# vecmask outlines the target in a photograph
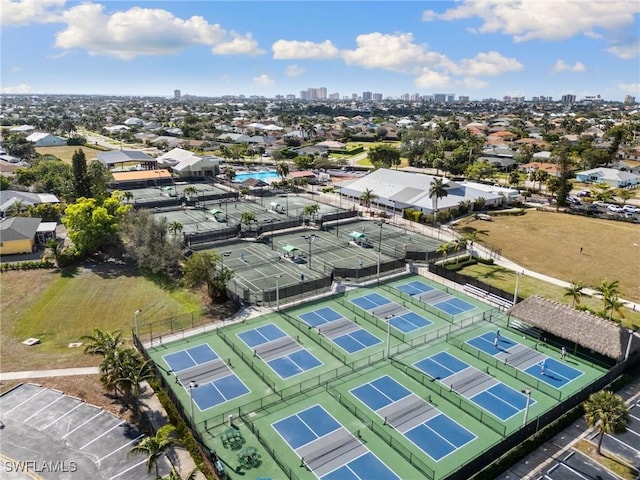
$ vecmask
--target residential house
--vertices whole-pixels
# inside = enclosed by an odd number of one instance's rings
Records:
[[[99,152],[96,159],[111,170],[117,169],[124,170],[154,170],[157,166],[157,160],[141,150],[115,150],[107,152]]]
[[[190,151],[179,148],[175,148],[170,151],[158,157],[157,160],[160,165],[168,166],[177,176],[184,177],[195,177],[206,176],[213,177],[219,173],[219,166],[223,159],[213,156],[204,156],[197,155]]]
[[[8,217],[0,219],[0,255],[21,254],[32,253],[36,247],[36,234],[41,222],[41,218],[21,217]]]
[[[11,190],[2,190],[0,193],[0,217],[4,217],[9,209],[16,204],[21,208],[27,209],[28,207],[46,203],[56,204],[61,202],[55,195],[47,193],[36,193]]]
[[[42,147],[63,146],[67,145],[67,140],[63,138],[49,133],[41,132],[35,132],[26,137],[26,140],[34,144],[35,147]]]
[[[621,188],[634,187],[640,184],[640,176],[632,173],[610,168],[598,167],[596,168],[576,173],[576,179],[581,182],[588,183],[604,183],[613,188]]]

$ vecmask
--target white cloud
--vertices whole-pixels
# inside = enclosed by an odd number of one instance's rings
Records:
[[[252,83],[257,86],[265,87],[274,85],[276,83],[266,74],[262,74],[252,79]]]
[[[278,40],[272,45],[273,59],[312,59],[319,60],[337,58],[340,53],[338,49],[329,39],[321,43],[316,43],[308,41],[296,41]]]
[[[63,49],[84,49],[91,55],[105,55],[127,60],[140,56],[175,54],[192,46],[201,45],[211,46],[212,53],[222,55],[255,55],[263,53],[250,33],[244,35],[233,32],[228,32],[218,24],[210,24],[202,16],[193,16],[187,19],[183,19],[166,10],[137,7],[111,14],[104,14],[104,5],[86,3],[75,6],[64,12],[63,20],[67,25],[63,30],[57,33],[55,45]]]
[[[0,24],[7,26],[26,25],[30,23],[46,23],[57,20],[60,17],[56,9],[64,7],[65,0],[0,0]]]
[[[305,72],[305,70],[297,65],[294,65],[296,64],[288,66],[285,70],[285,75],[289,77],[297,77],[301,75]]]
[[[24,84],[19,84],[21,85],[11,86],[7,86],[3,87],[0,89],[1,93],[6,94],[17,94],[32,93],[32,88],[30,85]]]
[[[525,67],[516,58],[508,58],[495,51],[489,52],[480,52],[474,58],[468,59],[462,59],[456,69],[458,73],[471,77],[484,76],[498,76],[508,72],[519,71]]]
[[[232,41],[221,43],[215,46],[212,50],[213,53],[219,55],[261,55],[265,53],[265,51],[259,48],[257,42],[253,39],[251,34],[241,35],[234,32],[231,33]]]
[[[426,67],[424,67],[417,78],[415,79],[414,83],[417,87],[425,89],[434,89],[443,87],[447,87],[452,85],[452,81],[450,77],[443,73],[432,70]]]
[[[552,69],[555,72],[565,72],[565,71],[577,73],[586,71],[586,68],[584,64],[580,62],[577,62],[573,65],[568,65],[563,59],[557,60]]]
[[[376,32],[371,33],[358,35],[356,39],[357,48],[353,50],[344,50],[342,55],[347,65],[357,65],[367,69],[378,68],[394,71],[405,72],[427,62],[427,47],[414,43],[412,33],[401,33],[393,35]],[[434,57],[431,61],[438,59]]]
[[[617,86],[620,90],[626,93],[631,95],[636,94],[636,95],[640,94],[640,83],[623,83],[621,82],[617,84]]]
[[[626,60],[632,59],[640,56],[640,38],[635,38],[631,39],[624,42],[617,42],[612,45],[605,50],[613,55]]]
[[[559,0],[548,1],[532,0],[463,0],[459,4],[439,15],[431,10],[424,12],[422,19],[427,22],[434,19],[455,20],[479,17],[483,23],[475,32],[480,33],[501,33],[512,36],[516,42],[538,39],[547,40],[560,40],[569,38],[578,34],[593,34],[595,28],[614,31],[634,24],[634,14],[640,13],[640,3],[636,0],[609,0],[605,1]]]
[[[456,86],[463,89],[467,90],[471,90],[484,89],[490,85],[486,82],[477,78],[469,77],[465,77],[457,82]]]
[[[16,73],[21,71],[22,69],[22,67],[20,66],[13,66],[10,68],[10,72],[12,73]]]

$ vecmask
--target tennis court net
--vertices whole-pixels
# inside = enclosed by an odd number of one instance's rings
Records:
[[[482,390],[484,386],[492,383],[495,381],[490,376],[480,371],[477,371],[471,375],[461,382],[457,384],[452,384],[452,389],[461,394],[464,394],[472,390]]]
[[[288,337],[284,337],[279,339],[257,347],[255,350],[257,355],[266,360],[280,357],[292,352],[300,349],[299,345],[292,339]]]
[[[352,321],[345,318],[341,318],[319,327],[319,331],[327,337],[332,338],[348,333],[359,328]]]
[[[314,470],[321,466],[338,459],[341,457],[352,457],[355,450],[364,448],[361,442],[356,437],[346,431],[346,436],[340,435],[335,435],[339,438],[321,445],[309,455],[303,458],[304,463],[310,468]]]
[[[538,357],[542,358],[543,357],[538,351],[528,348],[526,348],[522,353],[516,354],[512,356],[505,359],[508,364],[517,368],[525,365],[525,368],[531,364],[536,363]]]
[[[404,408],[397,413],[386,417],[386,422],[397,430],[402,432],[419,424],[423,423],[428,416],[428,412],[433,409],[433,407],[421,399],[416,398],[417,401],[412,406],[408,406]]]
[[[228,366],[221,360],[214,360],[214,361],[192,367],[180,373],[178,378],[184,386],[188,386],[190,382],[201,383],[207,383],[216,379],[227,375],[229,371]]]

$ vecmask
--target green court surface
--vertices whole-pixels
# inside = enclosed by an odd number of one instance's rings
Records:
[[[148,353],[189,421],[193,410],[196,436],[232,470],[238,468],[237,451],[230,447],[227,436],[242,436],[242,446],[254,446],[261,455],[261,466],[242,472],[252,477],[337,480],[345,469],[368,472],[364,478],[377,478],[371,471],[390,469],[387,478],[444,479],[521,427],[526,418],[531,422],[605,373],[605,369],[571,355],[563,360],[558,350],[508,327],[505,315],[498,310],[417,275],[407,275],[385,284],[357,289],[276,312],[148,349]],[[198,386],[189,390],[190,379],[197,379]],[[541,373],[540,361],[549,367]],[[330,420],[318,420],[329,414]]]

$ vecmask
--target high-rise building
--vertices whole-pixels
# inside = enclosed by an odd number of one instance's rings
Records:
[[[624,100],[624,104],[631,105],[636,103],[636,97],[634,96],[629,95],[625,95]]]
[[[372,99],[372,92],[368,91],[364,91],[362,94],[362,101],[364,102],[371,101]]]
[[[447,94],[441,93],[435,93],[433,96],[434,102],[437,103],[444,103],[446,102]]]
[[[174,99],[176,100],[180,100],[181,98],[181,91],[180,89],[176,89],[175,91],[174,89]]]
[[[446,101],[448,103],[453,103],[455,100],[455,94],[447,94]]]
[[[576,95],[570,94],[566,94],[561,97],[561,102],[564,104],[571,104],[575,103],[576,99]]]
[[[463,103],[468,103],[469,101],[469,96],[459,96],[458,98],[458,102]]]
[[[372,98],[374,102],[381,102],[383,98],[383,94],[381,93],[373,93]]]

